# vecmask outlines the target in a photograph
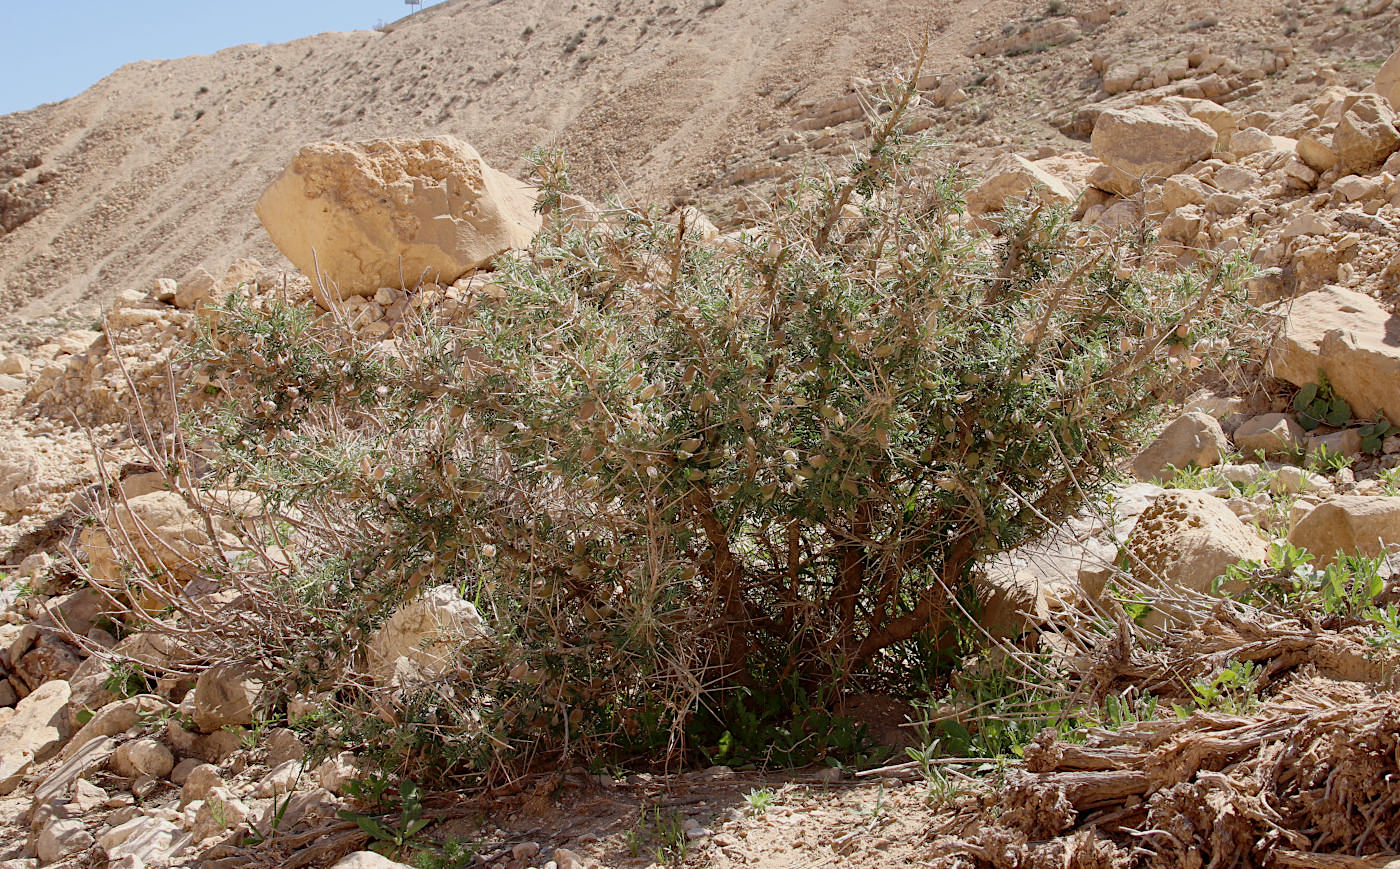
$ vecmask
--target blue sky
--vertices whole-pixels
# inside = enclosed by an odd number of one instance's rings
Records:
[[[238,44],[281,42],[321,32],[373,28],[381,21],[394,21],[413,11],[401,0],[238,0],[234,2],[125,0],[0,0],[0,115],[76,95],[125,63],[146,59],[162,59],[209,53]],[[435,5],[436,0],[426,0],[424,7]]]

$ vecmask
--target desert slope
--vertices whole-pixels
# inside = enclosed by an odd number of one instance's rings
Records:
[[[471,142],[494,165],[520,174],[529,148],[565,147],[587,194],[614,192],[637,201],[667,203],[705,190],[712,208],[719,190],[732,203],[752,194],[738,187],[787,171],[781,162],[837,153],[862,131],[859,119],[829,132],[819,112],[849,93],[852,80],[908,63],[925,33],[930,35],[929,75],[964,76],[970,100],[932,111],[925,124],[948,141],[952,158],[977,158],[996,148],[1084,148],[1055,129],[1056,118],[1104,96],[1095,57],[1156,63],[1194,43],[1240,58],[1259,47],[1288,43],[1297,53],[1301,95],[1316,92],[1315,60],[1343,83],[1360,83],[1392,47],[1398,13],[1380,1],[1345,13],[1322,3],[1045,3],[1004,0],[814,0],[674,0],[591,0],[567,5],[534,0],[450,0],[375,32],[329,33],[274,46],[242,45],[207,56],[129,64],[75,99],[0,118],[0,185],[17,176],[0,201],[0,300],[0,317],[33,318],[62,310],[88,317],[113,293],[204,264],[216,273],[239,255],[279,261],[253,217],[251,205],[297,147],[313,139],[449,133]],[[1054,21],[1051,12],[1082,30],[1082,37],[978,55],[988,42]],[[1279,108],[1296,98],[1277,76],[1251,98],[1260,107]]]
[[[458,1],[436,6],[380,32],[329,33],[281,45],[235,47],[213,55],[127,65],[75,99],[0,119],[0,142],[10,142],[11,157],[40,154],[52,205],[38,217],[0,238],[0,284],[5,311],[29,317],[99,293],[243,254],[272,258],[250,206],[297,146],[317,138],[350,139],[392,134],[451,133],[469,140],[498,166],[520,171],[524,152],[539,145],[566,145],[593,189],[623,189],[639,197],[664,196],[704,170],[704,164],[739,132],[753,129],[763,92],[771,109],[779,83],[796,83],[803,94],[821,97],[842,90],[853,71],[905,57],[929,6],[907,1],[887,4],[879,18],[858,14],[860,4],[844,0],[809,3],[712,3],[688,0],[670,6],[638,0],[562,4]],[[907,39],[876,39],[887,28],[910,35]]]

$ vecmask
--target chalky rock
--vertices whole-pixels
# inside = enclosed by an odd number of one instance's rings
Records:
[[[1350,404],[1354,416],[1368,419],[1383,414],[1391,421],[1400,421],[1400,318],[1390,314],[1379,302],[1365,294],[1335,286],[1327,286],[1281,305],[1279,314],[1286,317],[1282,334],[1274,345],[1269,358],[1270,374],[1299,386],[1318,382],[1319,372],[1326,377],[1335,391]]]
[[[1265,560],[1269,547],[1255,530],[1240,520],[1223,501],[1196,490],[1167,490],[1143,513],[1127,543],[1132,575],[1142,583],[1208,593],[1215,579],[1224,574],[1229,567],[1243,560]]]
[[[1324,502],[1303,517],[1289,535],[1290,542],[1314,554],[1316,567],[1322,568],[1334,562],[1342,554],[1376,557],[1386,552],[1389,546],[1400,543],[1400,498],[1380,496],[1353,496],[1334,497]]]
[[[1067,184],[1038,165],[1018,155],[1006,154],[994,161],[984,173],[984,180],[967,194],[966,203],[970,213],[975,216],[1002,210],[1008,202],[1032,196],[1038,201],[1050,205],[1072,203],[1075,196]]]
[[[423,596],[404,605],[372,637],[369,647],[370,672],[378,681],[385,682],[407,678],[432,678],[446,671],[456,650],[462,643],[489,635],[489,631],[472,603],[463,599],[455,586],[445,585],[429,589]]]
[[[451,136],[422,139],[394,138],[351,143],[319,142],[305,146],[260,198],[255,210],[275,245],[318,286],[321,302],[349,295],[373,296],[380,287],[415,287],[421,280],[449,284],[504,252],[527,247],[540,226],[535,189],[488,166],[471,146]]]
[[[1179,107],[1139,106],[1104,111],[1096,121],[1091,138],[1092,148],[1101,161],[1114,172],[1111,179],[1095,179],[1095,183],[1113,192],[1128,195],[1136,192],[1142,182],[1165,179],[1208,157],[1219,140],[1218,133],[1208,124],[1189,115]]]

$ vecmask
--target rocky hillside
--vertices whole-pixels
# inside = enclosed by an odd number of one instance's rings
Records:
[[[453,0],[378,30],[127,66],[76,99],[0,119],[0,867],[1385,866],[1400,858],[1400,4],[610,0],[564,5]],[[711,735],[684,770],[657,749],[583,766],[590,729],[655,673],[625,666],[645,660],[677,623],[646,594],[628,594],[657,536],[633,533],[640,510],[605,510],[593,472],[563,484],[569,453],[610,460],[626,429],[643,494],[712,492],[722,500],[755,481],[722,477],[745,462],[766,481],[763,502],[820,488],[852,456],[882,470],[831,486],[858,499],[915,458],[940,473],[913,521],[988,539],[1016,521],[1035,529],[992,551],[964,577],[974,596],[968,648],[921,647],[934,678],[893,684],[873,651],[869,679],[839,699],[815,693],[779,727]],[[731,560],[770,559],[763,583],[736,584],[725,606],[780,602],[754,622],[781,626],[789,593],[809,625],[834,616],[796,578],[840,547],[798,535],[814,499],[769,531],[681,548],[700,566],[674,583],[702,590],[682,613],[714,601],[706,545]],[[726,363],[770,353],[774,369],[736,364],[738,386],[761,381],[789,392],[727,453],[705,439],[739,419],[746,432],[768,399],[749,402],[727,422],[674,438],[669,426],[738,398],[708,386],[688,354],[605,371],[647,329],[716,329]],[[808,364],[812,346],[890,382],[902,353],[938,353],[955,337],[1006,363],[986,377],[975,354],[920,367],[885,404],[924,390],[948,408],[905,432],[873,424],[882,403],[800,386],[842,367]],[[842,176],[792,196],[780,211],[773,196],[804,168],[873,178],[876,164],[851,164],[885,118],[930,136],[931,146],[888,169],[887,189]],[[839,277],[824,289],[854,293],[819,339],[792,351],[782,329],[745,345],[744,322],[773,322],[794,333],[819,300],[800,294],[830,267]],[[432,793],[417,791],[489,722],[487,761]],[[546,145],[569,155],[574,192],[555,190],[556,177],[527,182],[525,152]],[[890,73],[908,73],[929,34],[908,110],[872,108]],[[978,490],[977,475],[1041,449],[1019,486]],[[1135,395],[1158,406],[1146,432],[1115,427]],[[561,650],[584,650],[589,679],[555,677]],[[628,533],[593,551],[599,513]],[[936,623],[892,592],[900,622]],[[641,599],[646,639],[619,615]],[[1093,494],[1039,525],[1026,516]],[[700,279],[742,276],[705,298]],[[679,704],[705,690],[671,680]],[[939,341],[922,341],[919,325],[944,322]],[[917,278],[872,302],[857,294]],[[537,761],[562,733],[558,766]]]
[[[524,154],[536,145],[565,148],[589,194],[615,193],[639,202],[687,201],[700,194],[726,220],[763,201],[765,185],[809,159],[828,159],[869,134],[851,84],[910,60],[924,33],[931,38],[927,69],[936,95],[923,120],[955,160],[983,161],[1000,148],[1061,153],[1084,150],[1088,103],[1175,82],[1190,93],[1253,108],[1281,109],[1329,84],[1361,85],[1390,50],[1400,13],[1382,1],[1346,7],[1317,2],[1133,4],[1100,0],[1060,3],[961,0],[937,6],[902,0],[877,5],[840,0],[816,3],[596,0],[565,5],[450,0],[380,31],[326,34],[283,45],[235,47],[211,56],[128,65],[77,98],[0,119],[0,306],[3,316],[36,317],[69,308],[90,319],[98,301],[163,276],[178,278],[201,263],[217,274],[240,256],[276,259],[250,213],[253,202],[294,150],[310,140],[444,133],[460,136],[504,170],[522,172]],[[1211,57],[1205,67],[1186,63],[1192,54]]]

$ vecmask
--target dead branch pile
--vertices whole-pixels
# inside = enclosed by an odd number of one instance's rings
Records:
[[[1185,695],[1192,680],[1234,662],[1253,661],[1261,666],[1255,688],[1268,699],[1245,715],[1202,710],[1128,724],[1114,729],[1091,729],[1074,743],[1047,729],[1025,750],[1024,762],[1000,783],[930,830],[935,866],[1009,869],[1036,867],[1381,867],[1400,854],[1400,693],[1393,691],[1391,655],[1369,647],[1358,632],[1326,630],[1291,621],[1254,624],[1221,605],[1201,627],[1173,638],[1154,651],[1129,650],[1121,638],[1086,668],[1085,687],[1100,694],[1130,686],[1169,697]]]

